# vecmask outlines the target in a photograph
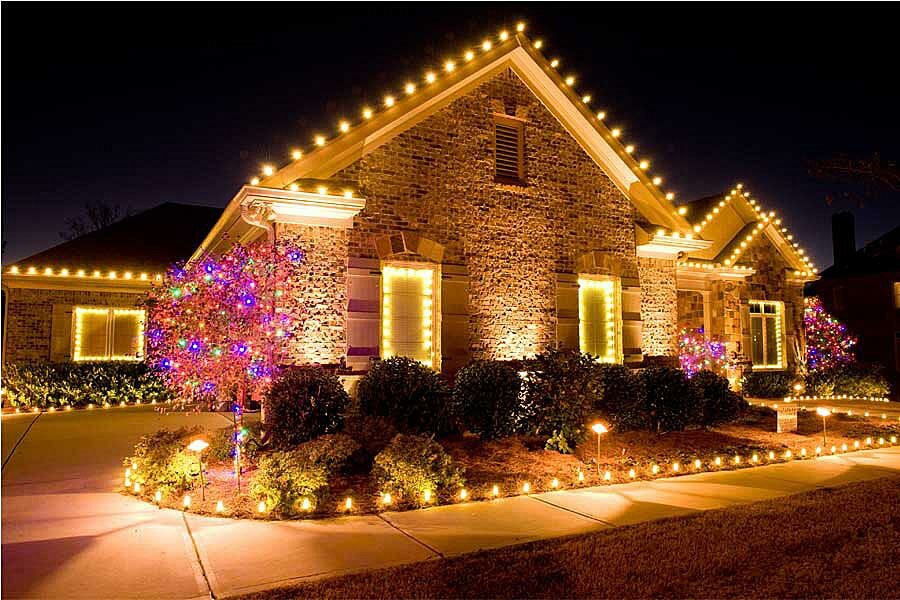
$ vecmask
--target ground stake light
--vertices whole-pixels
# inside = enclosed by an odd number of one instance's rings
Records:
[[[597,464],[598,476],[600,473],[600,446],[601,438],[602,434],[607,433],[608,429],[603,423],[597,422],[592,425],[591,429],[597,434]]]
[[[201,439],[195,439],[187,447],[188,450],[196,453],[198,459],[199,473],[201,488],[201,497],[205,502],[205,489],[203,475],[201,453],[210,445],[205,441]]]
[[[816,410],[817,414],[822,417],[823,423],[823,445],[827,445],[826,432],[826,417],[830,416],[831,412],[828,408],[824,407],[818,407]]]

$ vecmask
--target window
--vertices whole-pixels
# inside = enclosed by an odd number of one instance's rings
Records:
[[[751,358],[753,367],[759,369],[785,369],[783,346],[783,303],[776,301],[761,301],[751,300],[749,304],[751,343]]]
[[[404,356],[420,362],[430,367],[434,367],[434,348],[433,339],[435,327],[434,302],[435,268],[385,266],[382,270],[382,286],[381,309],[382,313],[381,352],[382,357]]]
[[[78,361],[124,360],[139,361],[144,358],[144,327],[145,311],[141,309],[111,308],[105,307],[85,307],[79,306],[73,308],[73,360]]]
[[[893,282],[893,291],[894,305],[895,309],[900,309],[900,282]]]
[[[597,357],[600,362],[622,363],[621,324],[620,299],[621,293],[619,280],[579,277],[579,343],[581,351]]]
[[[504,183],[522,184],[525,180],[524,163],[524,128],[522,122],[502,116],[498,116],[495,122],[495,180]]]

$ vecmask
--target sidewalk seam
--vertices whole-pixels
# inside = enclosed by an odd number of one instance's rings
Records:
[[[528,496],[529,498],[543,503],[551,507],[565,511],[588,519],[593,521],[598,522],[613,528],[617,527],[615,524],[581,512],[562,506],[553,503],[540,497],[532,496]]]
[[[216,597],[214,593],[200,555],[200,551],[197,544],[190,527],[186,514],[182,511],[182,517],[187,533],[192,545],[200,570],[209,593],[209,597],[214,600]]]
[[[18,440],[8,456],[3,462],[0,470],[4,469],[14,455],[17,449],[22,442],[30,431],[36,421],[42,416],[43,412],[39,412],[34,418]]]
[[[441,558],[445,558],[444,554],[431,546],[415,537],[411,534],[402,529],[384,517],[381,513],[377,513],[376,516],[393,528],[401,533],[410,539],[424,547],[436,555]]]

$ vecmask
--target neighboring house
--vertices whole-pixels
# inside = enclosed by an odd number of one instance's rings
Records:
[[[834,214],[832,230],[835,264],[821,272],[821,279],[809,285],[808,294],[818,296],[829,313],[846,325],[850,332],[858,337],[858,344],[854,350],[860,361],[879,363],[885,367],[885,373],[894,384],[900,383],[900,227],[897,227],[860,249],[856,249],[853,217],[851,213]]]
[[[794,362],[793,341],[801,342],[803,283],[815,278],[814,269],[775,215],[762,210],[739,185],[729,194],[678,206],[616,127],[608,127],[605,113],[597,113],[522,34],[499,39],[407,84],[403,93],[386,97],[379,107],[361,108],[360,118],[339,123],[335,134],[316,136],[314,148],[281,168],[266,165],[261,176],[239,190],[192,258],[224,252],[236,240],[265,239],[306,250],[306,262],[291,275],[282,310],[303,316],[283,349],[282,362],[338,364],[365,371],[373,358],[405,355],[450,374],[472,359],[519,360],[556,346],[580,348],[606,361],[639,365],[647,357],[676,357],[679,327],[701,325],[761,369],[786,369]]]
[[[220,208],[171,203],[165,203],[11,264],[5,268],[2,278],[3,300],[3,363],[39,360],[142,360],[144,353],[143,329],[144,313],[141,303],[149,286],[160,278],[171,263],[186,259],[221,212]]]

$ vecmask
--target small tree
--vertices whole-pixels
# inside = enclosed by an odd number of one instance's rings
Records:
[[[166,382],[184,400],[202,398],[235,399],[242,405],[247,392],[259,395],[271,381],[279,341],[290,333],[291,317],[276,310],[277,299],[281,296],[284,279],[292,264],[303,260],[304,256],[300,250],[277,248],[266,241],[247,246],[236,245],[218,259],[208,259],[170,268],[162,284],[152,287],[147,303],[149,311],[147,331],[149,360],[162,374]]]
[[[703,327],[695,329],[681,329],[678,340],[679,360],[680,366],[687,376],[689,378],[701,370],[719,371],[727,366],[727,354],[725,344],[719,340],[706,338]]]

